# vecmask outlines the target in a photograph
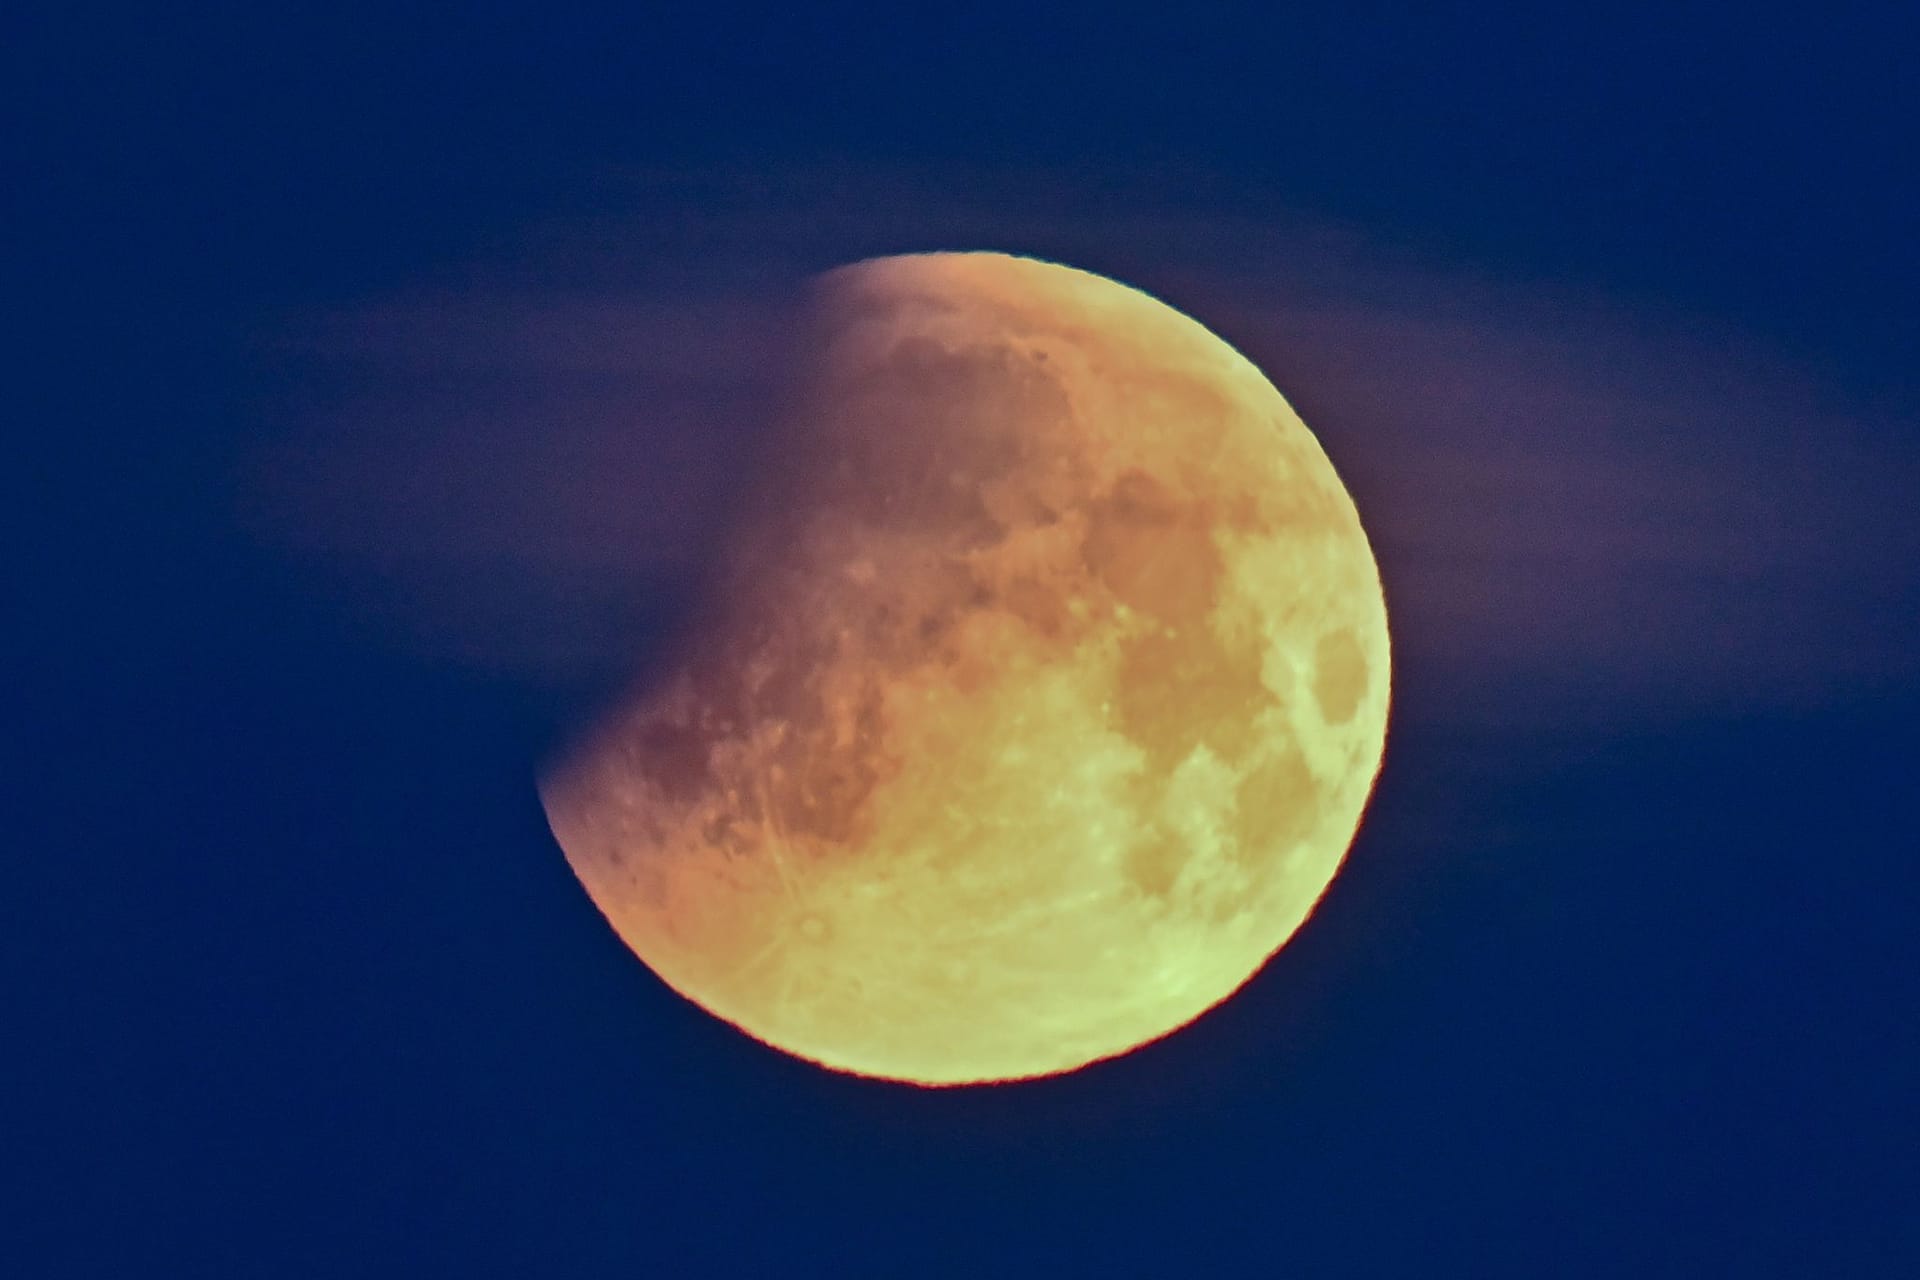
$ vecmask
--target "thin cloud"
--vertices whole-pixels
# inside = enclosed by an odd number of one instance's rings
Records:
[[[1101,199],[987,176],[966,184],[812,174],[757,188],[715,179],[639,175],[623,215],[544,227],[463,283],[285,319],[263,345],[312,392],[238,468],[240,512],[259,538],[349,583],[349,603],[408,644],[517,678],[551,680],[627,657],[633,603],[670,590],[698,568],[774,382],[795,288],[812,271],[877,252],[988,246],[1063,260],[1140,285],[1205,322],[1265,368],[1313,426],[1355,492],[1388,581],[1403,709],[1442,720],[1606,728],[1699,713],[1863,697],[1917,674],[1902,620],[1914,616],[1920,536],[1899,514],[1920,477],[1920,463],[1886,426],[1834,410],[1815,379],[1704,322],[1393,257],[1354,231],[1293,216],[1231,217],[1110,192]]]

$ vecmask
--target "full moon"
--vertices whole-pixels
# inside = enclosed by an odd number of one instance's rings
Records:
[[[1203,326],[1138,290],[1067,266],[995,253],[938,253],[867,260],[820,278],[807,315],[814,330],[765,472],[746,486],[710,599],[669,661],[544,773],[540,790],[554,835],[590,896],[628,946],[674,990],[764,1043],[836,1070],[932,1086],[1060,1074],[1180,1029],[1237,990],[1295,933],[1323,895],[1354,837],[1382,759],[1389,704],[1389,639],[1380,576],[1353,502],[1315,438],[1259,370]]]

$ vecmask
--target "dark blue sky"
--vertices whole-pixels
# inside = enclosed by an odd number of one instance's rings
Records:
[[[10,859],[0,890],[9,1009],[0,1270],[19,1275],[1911,1275],[1920,1264],[1914,829],[1917,572],[1915,28],[1909,5],[1466,8],[1048,12],[473,7],[457,18],[327,6],[42,6],[6,21],[8,292],[17,318],[6,417],[20,439]],[[828,1075],[758,1048],[667,992],[607,931],[547,835],[530,776],[560,717],[667,624],[687,555],[659,551],[729,476],[705,429],[752,374],[784,290],[806,272],[868,253],[972,244],[1049,254],[1151,287],[1227,335],[1273,374],[1348,476],[1381,556],[1399,661],[1389,762],[1351,861],[1311,924],[1241,996],[1181,1035],[1117,1063],[1016,1089],[929,1094]]]

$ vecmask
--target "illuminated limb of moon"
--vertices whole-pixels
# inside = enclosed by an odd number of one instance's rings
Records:
[[[1297,929],[1323,893],[1353,837],[1381,758],[1388,705],[1389,642],[1378,576],[1352,503],[1315,440],[1260,372],[1203,328],[1143,294],[1068,268],[989,253],[879,259],[825,277],[810,397],[781,442],[785,471],[742,521],[724,589],[669,679],[613,716],[542,782],[552,826],[577,874],[624,940],[675,989],[762,1040],[837,1069],[938,1085],[1049,1074],[1120,1053],[1181,1026],[1235,990]]]

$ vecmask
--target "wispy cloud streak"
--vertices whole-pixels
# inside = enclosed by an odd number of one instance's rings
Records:
[[[347,577],[358,606],[418,646],[521,677],[554,678],[619,657],[634,603],[668,590],[696,567],[773,381],[794,287],[811,271],[876,252],[983,246],[1053,257],[1137,283],[1208,323],[1267,370],[1315,429],[1356,494],[1388,580],[1404,709],[1434,719],[1601,729],[1701,713],[1860,698],[1920,675],[1908,629],[1920,609],[1920,532],[1904,513],[1920,477],[1920,458],[1893,424],[1837,408],[1818,380],[1701,319],[1395,258],[1354,232],[1284,215],[1263,219],[986,181],[961,196],[909,180],[811,178],[770,190],[652,178],[636,185],[628,215],[541,229],[470,282],[287,319],[266,343],[316,396],[241,465],[241,510],[260,536]]]

